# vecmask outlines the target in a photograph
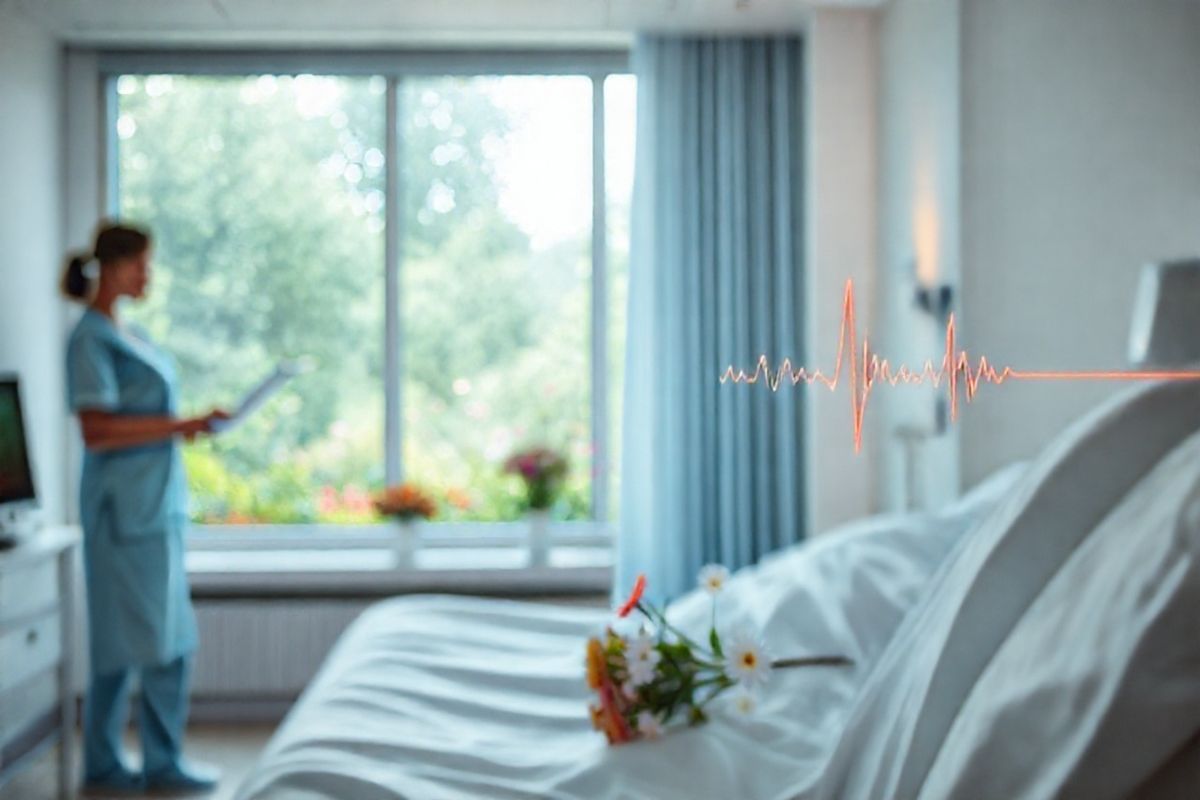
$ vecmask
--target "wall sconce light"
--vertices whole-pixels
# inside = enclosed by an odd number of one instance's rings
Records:
[[[943,330],[947,327],[954,300],[954,287],[947,283],[935,283],[929,286],[918,281],[914,294],[914,301],[917,308],[931,316],[939,329]],[[934,435],[941,435],[946,432],[949,422],[949,411],[947,398],[939,394],[935,404],[935,414]]]
[[[918,308],[932,316],[942,326],[948,323],[949,314],[953,304],[953,287],[948,284],[937,284],[930,286],[918,284],[915,290],[914,300]]]

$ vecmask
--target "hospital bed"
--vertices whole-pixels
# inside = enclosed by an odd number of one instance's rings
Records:
[[[722,618],[756,626],[776,653],[840,652],[854,659],[853,669],[777,671],[750,717],[719,707],[708,725],[672,732],[660,740],[611,748],[590,726],[583,660],[584,641],[611,621],[607,611],[490,600],[429,596],[392,599],[372,607],[346,632],[236,794],[242,800],[437,800],[441,798],[740,798],[744,800],[1106,798],[1200,798],[1200,381],[1164,381],[1135,386],[1077,421],[1030,462],[1006,467],[939,513],[871,516],[736,572],[722,595]],[[1173,276],[1155,267],[1135,322],[1134,353],[1146,364],[1167,348],[1179,362],[1200,356],[1194,311],[1167,325],[1154,296],[1179,291]],[[670,604],[667,616],[682,630],[701,637],[708,625],[709,601],[699,590]],[[1194,265],[1181,273],[1185,285],[1200,285]]]

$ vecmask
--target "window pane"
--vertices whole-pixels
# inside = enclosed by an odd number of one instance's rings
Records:
[[[154,274],[149,300],[129,313],[178,359],[184,410],[195,411],[233,403],[282,358],[311,355],[318,369],[296,380],[239,429],[185,450],[196,518],[206,522],[363,521],[371,518],[367,491],[382,484],[382,400],[384,123],[386,82],[382,78],[125,75],[118,79],[119,210],[122,216],[148,225],[155,235]]]
[[[572,465],[567,489],[556,512],[564,518],[590,517],[590,282],[592,98],[591,80],[577,75],[404,79],[401,101],[405,204],[402,280],[404,459],[406,477],[438,489],[448,500],[449,518],[486,520],[513,519],[521,513],[517,481],[500,474],[502,462],[516,446],[541,443],[563,451]]]

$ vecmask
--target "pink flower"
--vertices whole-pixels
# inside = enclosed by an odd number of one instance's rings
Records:
[[[340,504],[337,491],[331,486],[326,485],[320,488],[317,500],[317,509],[320,514],[331,514],[336,512]]]
[[[356,513],[363,513],[371,511],[372,507],[372,503],[370,495],[360,488],[354,485],[347,485],[343,490],[343,501],[347,509]]]

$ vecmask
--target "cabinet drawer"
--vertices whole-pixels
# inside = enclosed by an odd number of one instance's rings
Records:
[[[57,572],[57,562],[51,558],[19,568],[0,573],[0,629],[4,629],[6,622],[40,611],[50,608],[55,605],[58,593]]]
[[[55,612],[36,618],[18,627],[6,629],[0,636],[0,692],[7,692],[18,684],[59,661],[61,656],[61,624],[59,612]]]
[[[58,702],[58,676],[55,670],[49,669],[7,691],[0,693],[0,747],[11,742],[31,725],[57,706]]]

